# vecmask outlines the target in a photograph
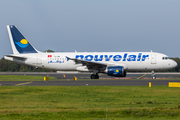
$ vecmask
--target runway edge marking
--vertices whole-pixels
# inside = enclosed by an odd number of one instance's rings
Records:
[[[30,82],[28,82],[16,84],[14,85],[17,86],[24,85],[32,83],[32,81]]]
[[[148,74],[145,74],[141,76],[136,79],[139,79],[147,75]]]

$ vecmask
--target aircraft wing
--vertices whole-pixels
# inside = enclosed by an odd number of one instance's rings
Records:
[[[128,69],[127,65],[125,64],[120,63],[118,64],[108,64],[91,61],[88,61],[74,58],[70,58],[66,56],[67,60],[72,60],[76,62],[76,64],[81,64],[87,66],[88,69],[98,70],[101,71],[102,69],[102,71],[106,69],[106,67],[111,66],[122,66],[125,68],[123,69]]]
[[[78,63],[84,65],[88,67],[88,69],[102,70],[105,70],[107,66],[107,64],[96,62],[83,60],[79,59],[66,57],[68,61],[69,60],[72,60],[76,62],[77,65]]]

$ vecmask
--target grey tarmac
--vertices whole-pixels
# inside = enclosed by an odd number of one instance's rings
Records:
[[[58,79],[73,79],[73,77],[77,77],[79,79],[90,79],[90,75],[93,73],[67,73],[69,72],[65,73],[49,72],[0,72],[0,75],[19,75],[36,76],[49,76],[56,77]],[[144,73],[136,73],[128,72],[126,78],[137,79],[151,79],[152,76],[150,72]],[[156,77],[160,79],[173,78],[180,78],[180,72],[172,73],[168,72],[170,73],[161,73],[155,72]],[[105,79],[109,78],[111,79],[116,77],[109,76],[105,74],[100,73],[99,75],[100,79],[106,78]]]
[[[178,80],[180,77],[180,73],[156,73],[156,75],[157,79],[153,80],[151,78],[151,73],[129,73],[128,72],[127,77],[118,79],[113,77],[108,76],[105,74],[99,74],[101,79],[100,80],[96,79],[94,80],[90,80],[89,77],[92,74],[82,73],[66,73],[46,72],[0,72],[0,75],[17,75],[36,76],[49,76],[56,77],[58,81],[50,81],[52,80],[46,81],[4,81],[0,81],[0,85],[3,86],[149,86],[149,82],[151,82],[152,86],[168,86],[168,83],[171,82],[180,82],[180,80]],[[79,79],[76,81],[72,81],[73,77],[77,77]],[[63,79],[63,81],[61,80],[62,81],[58,80],[59,79]]]
[[[98,80],[93,80],[89,81],[0,81],[1,86],[149,86],[149,82],[151,82],[151,85],[154,86],[168,86],[168,83],[171,82],[180,82],[180,80]]]

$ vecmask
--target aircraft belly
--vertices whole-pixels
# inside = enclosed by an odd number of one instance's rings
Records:
[[[144,65],[141,63],[134,63],[134,70],[139,70],[144,69]]]
[[[56,63],[54,64],[48,64],[44,65],[45,68],[57,70],[66,70],[67,69],[66,64],[60,64]]]
[[[36,61],[36,59],[32,57],[30,57],[26,59],[25,64],[32,65],[33,66],[37,66]],[[38,67],[39,67],[39,66],[38,65]]]

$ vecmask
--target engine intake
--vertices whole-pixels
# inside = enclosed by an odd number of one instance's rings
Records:
[[[126,75],[126,71],[125,71],[123,66],[110,66],[112,67],[107,67],[107,74],[110,76],[121,77],[125,77]]]

